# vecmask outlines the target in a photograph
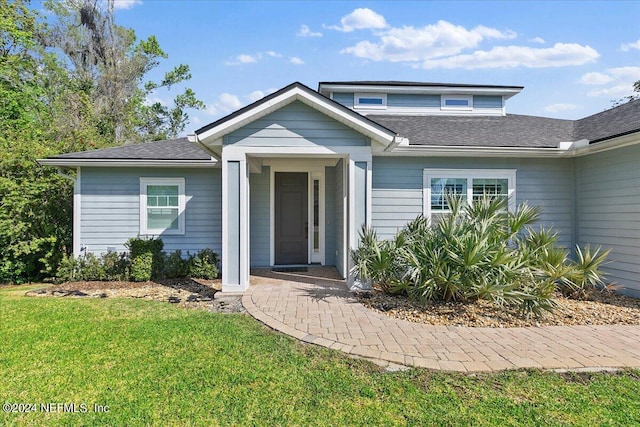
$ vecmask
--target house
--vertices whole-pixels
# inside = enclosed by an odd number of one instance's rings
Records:
[[[389,237],[420,213],[432,218],[446,213],[445,190],[463,194],[471,201],[474,195],[489,193],[511,197],[510,209],[523,202],[542,207],[542,225],[554,227],[563,246],[601,245],[612,249],[606,271],[610,280],[624,287],[625,292],[640,297],[640,101],[635,101],[576,121],[507,114],[506,102],[524,88],[509,86],[381,81],[320,82],[317,92],[300,83],[293,83],[264,98],[202,128],[186,138],[60,155],[39,161],[44,165],[75,169],[74,212],[74,255],[125,250],[125,240],[137,236],[161,236],[167,250],[197,251],[208,246],[221,254],[223,292],[241,292],[248,288],[250,267],[308,264],[334,265],[351,285],[349,249],[356,246],[361,225],[373,226],[381,237]]]

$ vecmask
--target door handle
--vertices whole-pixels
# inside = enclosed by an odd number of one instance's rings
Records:
[[[308,233],[309,229],[308,226],[308,222],[309,221],[305,222],[305,239],[309,240],[308,239]]]

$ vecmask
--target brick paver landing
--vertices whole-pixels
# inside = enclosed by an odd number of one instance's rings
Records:
[[[367,309],[355,300],[342,281],[329,278],[319,278],[304,274],[276,274],[266,270],[254,272],[249,290],[243,296],[243,305],[252,316],[272,328],[306,342],[342,351],[357,356],[406,365],[452,371],[473,372],[520,368],[571,369],[640,367],[640,326],[561,326],[499,329],[424,325],[391,318]]]

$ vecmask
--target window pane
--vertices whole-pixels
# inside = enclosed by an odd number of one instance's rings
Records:
[[[483,196],[494,196],[502,198],[508,198],[508,179],[473,179],[473,199],[477,200]]]
[[[469,100],[467,99],[445,99],[445,106],[469,106]]]
[[[147,206],[158,206],[157,196],[147,196]]]
[[[446,201],[446,195],[449,194],[462,196],[466,200],[467,188],[467,182],[466,178],[431,178],[431,209],[439,211],[450,209],[449,208]]]
[[[178,208],[147,208],[147,229],[178,229]]]
[[[362,97],[357,99],[359,104],[372,105],[383,105],[383,99],[381,98],[366,98]]]

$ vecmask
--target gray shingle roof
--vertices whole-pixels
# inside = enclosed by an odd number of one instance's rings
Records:
[[[188,138],[181,138],[177,139],[136,144],[79,152],[69,153],[56,156],[51,158],[58,159],[107,159],[138,160],[211,160],[211,155],[186,139]]]
[[[368,115],[371,119],[409,139],[410,145],[461,146],[510,147],[557,148],[559,143],[586,139],[594,143],[629,133],[640,132],[640,100],[636,100],[606,111],[578,120],[565,120],[523,115],[489,116],[444,116],[436,115],[426,116]]]
[[[593,143],[616,136],[634,132],[640,131],[640,99],[639,99],[576,121],[574,135],[575,140],[587,139]]]
[[[360,86],[358,85],[368,86],[372,85],[379,86],[398,86],[403,87],[407,86],[414,87],[454,87],[477,88],[494,88],[517,89],[523,89],[523,86],[497,85],[463,84],[428,82],[395,81],[377,81],[372,80],[368,81],[331,81],[319,82],[319,88],[323,85],[341,85]]]
[[[573,141],[573,121],[521,115],[493,116],[446,116],[442,115],[420,116],[369,115],[369,117],[409,139],[410,145],[461,146],[512,147],[557,148],[560,141]]]

